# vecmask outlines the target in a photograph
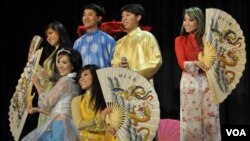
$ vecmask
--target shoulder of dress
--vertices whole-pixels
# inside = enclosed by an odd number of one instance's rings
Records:
[[[184,36],[178,36],[175,38],[175,42],[182,42],[186,40],[186,37]]]
[[[152,32],[141,30],[143,31],[138,32],[138,34],[136,35],[138,35],[142,38],[144,38],[148,40],[155,39],[157,38],[151,33]]]
[[[103,31],[99,30],[98,29],[98,34],[100,34],[104,36],[109,36],[109,34]]]
[[[72,78],[66,76],[62,76],[58,81],[58,83],[62,84],[63,83],[67,83],[71,82]]]
[[[75,96],[72,100],[72,102],[80,102],[82,98],[83,95],[77,95],[79,96]]]
[[[128,36],[129,35],[126,35],[116,41],[116,43],[119,43],[125,40]]]
[[[81,103],[81,98],[82,100],[81,96],[82,95],[73,97],[72,102],[71,100],[71,104],[72,108],[77,109],[75,108],[76,106],[79,107]]]
[[[115,40],[112,36],[105,32],[101,31],[99,31],[100,35],[101,35],[111,40]]]
[[[153,35],[151,32],[143,30],[139,31],[138,30],[137,34],[140,34],[148,36],[151,35],[149,36]]]
[[[77,44],[78,44],[83,40],[84,36],[83,34],[82,36],[81,36],[75,40],[74,45]]]

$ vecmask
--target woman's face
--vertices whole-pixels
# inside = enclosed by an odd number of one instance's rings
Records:
[[[70,63],[70,58],[66,55],[59,55],[57,59],[56,66],[61,76],[65,76],[72,72],[73,68],[73,66],[71,62]]]
[[[79,81],[79,83],[82,89],[87,90],[91,88],[93,79],[92,76],[91,72],[89,71],[91,70],[84,70],[81,74]]]
[[[138,27],[139,22],[141,18],[141,17],[140,15],[136,16],[136,15],[132,13],[127,11],[123,11],[122,14],[122,22],[125,29],[129,32],[133,30]]]
[[[184,27],[186,32],[191,33],[195,33],[198,27],[198,24],[197,19],[196,21],[193,17],[192,19],[187,13],[184,15],[183,23],[183,27]]]
[[[48,30],[46,32],[47,37],[47,41],[51,46],[55,47],[59,45],[59,36],[58,32],[52,29],[53,28],[48,28]]]
[[[82,20],[83,23],[87,31],[91,31],[95,30],[98,26],[98,25],[100,22],[102,18],[101,16],[97,16],[95,11],[91,9],[85,9],[83,13]]]

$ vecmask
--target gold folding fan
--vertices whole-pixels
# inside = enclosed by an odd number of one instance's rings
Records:
[[[34,54],[39,47],[42,41],[43,40],[41,36],[37,35],[35,35],[32,40],[29,48],[28,59]]]
[[[203,40],[204,46],[204,52],[200,53],[198,59],[206,65],[206,73],[208,80],[210,88],[211,88],[213,97],[216,103],[220,103],[224,101],[228,95],[229,95],[239,82],[243,72],[245,68],[246,61],[245,40],[243,33],[239,25],[232,16],[225,12],[221,10],[213,8],[207,8],[206,11],[206,23],[205,32]]]
[[[28,58],[29,58],[25,68],[24,69],[23,74],[22,72],[21,77],[18,81],[18,83],[16,87],[16,91],[15,91],[11,100],[10,101],[9,114],[8,112],[10,125],[10,130],[13,136],[15,141],[18,141],[22,131],[28,114],[26,110],[26,109],[31,103],[34,96],[34,95],[35,94],[31,95],[32,89],[33,84],[31,80],[32,77],[34,72],[35,72],[39,62],[43,49],[44,48],[42,48],[38,50],[37,49],[40,44],[41,40],[42,39],[35,36],[32,41],[30,46],[30,50]]]
[[[117,103],[109,102],[107,103],[107,107],[113,108],[112,109],[112,114],[110,114],[106,117],[105,121],[112,127],[117,131],[118,130],[121,128],[123,123],[124,123],[125,119],[125,110],[123,106]]]
[[[151,141],[155,137],[159,122],[160,118],[159,100],[155,91],[152,85],[149,81],[139,74],[131,70],[123,68],[115,68],[111,67],[97,70],[98,77],[107,106],[113,109],[111,114],[107,116],[106,120],[112,127],[116,129],[117,136],[120,140],[125,141]]]

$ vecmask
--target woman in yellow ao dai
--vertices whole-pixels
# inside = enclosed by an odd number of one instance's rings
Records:
[[[72,114],[74,122],[77,128],[79,129],[80,133],[80,140],[83,141],[116,141],[116,137],[113,135],[114,131],[109,128],[105,121],[105,119],[106,115],[113,111],[109,108],[106,108],[106,105],[104,99],[99,82],[97,77],[96,70],[99,68],[95,65],[85,65],[80,71],[78,75],[78,81],[81,87],[84,91],[82,95],[75,97],[72,102]]]

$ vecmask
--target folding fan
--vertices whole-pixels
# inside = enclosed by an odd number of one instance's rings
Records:
[[[204,44],[204,52],[199,54],[199,60],[203,62],[206,66],[206,73],[212,94],[214,99],[216,103],[220,103],[224,101],[228,95],[229,95],[239,82],[243,72],[245,68],[246,60],[245,41],[242,30],[239,25],[232,16],[225,12],[221,10],[212,8],[208,8],[206,11],[206,23],[205,32],[203,40]]]
[[[39,62],[43,49],[42,47],[41,49],[37,50],[30,58],[27,63],[23,73],[22,72],[21,77],[18,81],[18,84],[12,98],[10,102],[11,103],[9,109],[9,120],[10,124],[9,124],[11,133],[14,137],[15,141],[18,141],[21,133],[28,114],[26,110],[26,109],[32,102],[34,95],[35,94],[31,95],[32,89],[33,84],[31,80],[34,72],[35,72]]]
[[[155,136],[157,130],[160,117],[159,101],[156,93],[152,85],[149,81],[139,74],[131,70],[124,68],[117,68],[111,67],[97,70],[97,73],[107,106],[113,109],[111,114],[107,116],[106,121],[108,123],[114,128],[116,129],[118,138],[123,141],[151,141]]]
[[[180,141],[180,122],[179,120],[169,119],[161,119],[159,125],[159,127],[157,133],[157,138],[158,140],[156,141]]]
[[[33,55],[40,45],[43,39],[41,39],[43,38],[38,35],[35,35],[32,40],[29,48],[28,59]]]

